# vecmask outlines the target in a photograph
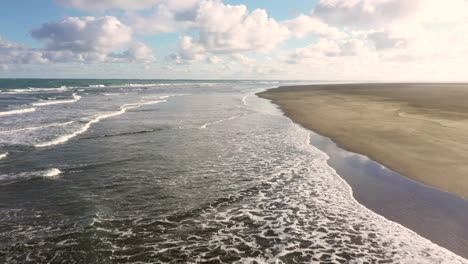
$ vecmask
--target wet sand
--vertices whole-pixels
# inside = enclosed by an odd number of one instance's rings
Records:
[[[388,169],[362,155],[350,152],[338,147],[331,139],[312,133],[310,143],[326,153],[330,158],[328,162],[337,172],[353,189],[353,195],[358,202],[375,212],[414,231],[420,235],[441,246],[463,257],[468,259],[468,228],[468,201],[457,195],[421,184]]]
[[[279,105],[292,120],[315,132],[330,138],[342,148],[367,156],[394,171],[419,182],[468,198],[468,84],[337,84],[335,85],[319,85],[284,87],[269,90],[258,95]]]

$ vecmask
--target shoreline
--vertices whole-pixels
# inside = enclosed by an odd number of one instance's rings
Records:
[[[398,173],[367,156],[344,148],[333,139],[294,119],[285,110],[282,105],[263,95],[272,90],[282,89],[280,87],[256,94],[261,98],[267,99],[279,107],[282,112],[294,122],[311,131],[311,144],[327,154],[330,158],[327,162],[352,189],[354,198],[365,207],[389,220],[402,225],[434,243],[447,249],[468,260],[468,253],[466,249],[468,245],[468,231],[466,227],[468,223],[468,201],[462,196],[433,186],[427,185],[411,178],[406,177]]]
[[[468,107],[465,103],[468,99],[468,84],[382,84],[340,84],[285,86],[258,93],[259,97],[270,100],[281,108],[284,113],[295,122],[312,131],[330,138],[342,148],[349,151],[367,156],[394,171],[418,182],[462,196],[466,199],[468,194],[468,168],[465,164],[468,159]]]
[[[318,134],[308,129],[311,133],[310,144],[317,148],[328,156],[327,164],[333,168],[339,176],[351,187],[354,199],[368,209],[390,221],[400,224],[436,244],[447,249],[468,260],[468,253],[466,249],[468,245],[468,231],[466,227],[468,223],[468,201],[458,195],[423,184],[401,175],[362,155],[348,151],[340,147],[329,138]]]

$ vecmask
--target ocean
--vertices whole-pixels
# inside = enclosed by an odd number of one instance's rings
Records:
[[[351,188],[327,163],[328,156],[310,143],[311,132],[294,123],[269,101],[258,98],[255,94],[266,89],[297,82],[279,81],[98,80],[0,79],[0,263],[451,263],[468,263],[464,259],[418,235],[412,231],[369,210],[354,199]]]

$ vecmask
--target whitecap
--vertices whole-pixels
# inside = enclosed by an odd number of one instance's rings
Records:
[[[43,172],[42,176],[45,177],[52,177],[50,178],[56,177],[62,173],[62,171],[60,171],[60,170],[56,168],[51,168],[53,169],[49,169]]]
[[[12,110],[10,111],[0,112],[0,116],[6,116],[20,114],[30,113],[36,111],[36,108],[30,108],[26,109]]]
[[[156,101],[151,101],[132,104],[125,104],[121,106],[119,111],[104,114],[96,117],[77,130],[70,134],[60,136],[54,140],[34,145],[35,147],[39,148],[52,146],[64,143],[73,138],[85,132],[94,124],[104,119],[120,115],[126,112],[127,110],[140,107],[146,105],[155,104],[159,103],[166,102],[166,100],[154,100]]]
[[[240,115],[236,115],[228,118],[215,121],[207,123],[206,123],[199,128],[201,129],[205,129],[209,126],[226,121],[231,120],[238,117]]]
[[[4,181],[4,183],[9,183],[14,182],[18,180],[24,180],[41,177],[54,179],[58,177],[62,172],[62,171],[56,168],[53,168],[49,169],[37,171],[23,172],[18,173],[6,174],[0,175],[0,181]]]
[[[247,101],[246,101],[249,96],[250,95],[246,95],[242,98],[242,102],[246,107],[247,105]]]
[[[27,93],[42,92],[60,92],[68,90],[69,87],[65,86],[60,86],[62,87],[52,88],[40,88],[30,87],[26,89],[10,89],[6,91],[4,91],[1,93],[8,94]]]
[[[13,133],[25,131],[30,131],[42,129],[46,128],[53,127],[65,126],[73,124],[76,121],[68,121],[70,122],[58,123],[53,123],[40,126],[30,127],[23,128],[12,130],[10,130],[0,131],[0,134],[11,133]]]
[[[80,100],[81,98],[82,97],[76,94],[73,94],[73,99],[67,100],[52,100],[36,103],[31,104],[34,106],[43,106],[50,105],[61,104],[74,103]]]

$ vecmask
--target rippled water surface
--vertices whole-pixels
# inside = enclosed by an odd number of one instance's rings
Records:
[[[175,81],[32,80],[11,81],[0,84],[0,262],[13,263],[308,263],[468,263],[461,258],[393,222],[388,221],[358,204],[352,196],[350,187],[326,164],[328,156],[309,144],[310,132],[294,124],[269,102],[255,96],[256,92],[282,83],[255,82]]]

